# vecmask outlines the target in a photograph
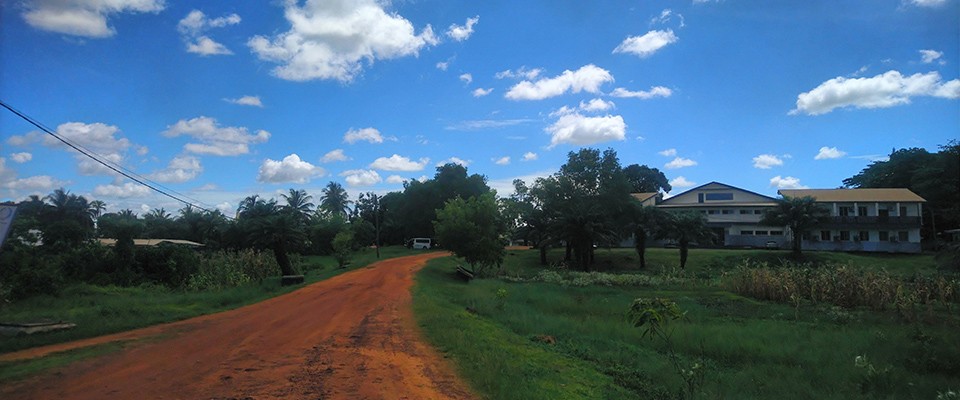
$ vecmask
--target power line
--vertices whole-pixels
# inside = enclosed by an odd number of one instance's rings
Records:
[[[80,145],[72,143],[58,135],[44,125],[14,108],[2,100],[0,100],[0,105],[37,128],[85,156],[91,159],[113,171],[129,179],[154,191],[179,202],[191,207],[195,207],[208,212],[212,212],[212,210],[185,200],[168,192],[176,192],[171,189],[163,190],[155,186],[164,186],[151,182],[147,184],[148,179],[140,176],[117,163],[102,160],[91,153],[95,153],[87,149]],[[229,219],[234,219],[222,213],[220,213]],[[181,194],[179,194],[184,197],[188,197]],[[198,203],[195,199],[191,199]]]

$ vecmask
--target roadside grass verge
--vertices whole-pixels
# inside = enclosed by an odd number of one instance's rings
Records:
[[[948,310],[933,310],[926,322],[906,323],[894,311],[873,311],[863,308],[846,309],[822,304],[782,304],[743,297],[719,288],[712,279],[689,278],[689,283],[658,286],[580,286],[533,281],[511,281],[503,279],[478,279],[465,284],[453,274],[456,259],[433,260],[419,275],[414,292],[414,311],[427,338],[457,363],[461,375],[487,398],[549,399],[566,397],[661,399],[681,398],[684,383],[670,362],[665,342],[642,337],[642,330],[629,325],[625,313],[635,297],[663,297],[675,300],[687,315],[672,325],[671,340],[682,365],[690,366],[703,360],[707,376],[699,397],[712,398],[764,399],[775,397],[839,399],[858,398],[936,398],[938,392],[957,387],[955,378],[960,372],[960,318]],[[508,251],[508,273],[534,277],[538,261],[537,250]],[[697,249],[691,251],[691,269],[706,274],[718,273],[706,266],[737,253]],[[896,269],[925,269],[925,256],[917,256]],[[588,376],[591,389],[569,394],[562,385],[576,386]],[[856,357],[866,355],[875,370],[855,366]],[[576,369],[559,373],[551,365],[576,365]],[[541,387],[554,388],[561,394],[544,395]],[[629,255],[618,250],[607,255],[616,259]],[[651,268],[643,274],[670,274]],[[610,268],[611,273],[630,273],[623,268]],[[870,256],[858,256],[859,261],[869,261]],[[672,254],[677,250],[651,249]],[[891,262],[883,256],[878,264]]]

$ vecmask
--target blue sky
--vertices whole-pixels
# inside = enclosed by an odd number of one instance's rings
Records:
[[[513,178],[533,179],[556,171],[570,152],[585,146],[616,149],[623,165],[638,163],[662,169],[678,192],[715,180],[771,196],[780,188],[833,188],[894,148],[923,147],[930,150],[960,136],[960,0],[796,1],[521,1],[281,1],[25,0],[0,3],[0,98],[74,142],[162,186],[232,214],[239,200],[252,193],[271,197],[288,188],[302,188],[315,195],[331,180],[343,183],[353,197],[360,192],[402,190],[402,180],[432,176],[438,163],[462,162],[505,195]],[[80,157],[5,110],[0,112],[0,200],[15,200],[60,188],[107,202],[110,210],[179,209],[177,204]]]

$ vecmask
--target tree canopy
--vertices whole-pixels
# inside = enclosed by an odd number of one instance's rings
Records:
[[[807,196],[805,197],[785,197],[777,199],[775,207],[764,214],[760,222],[761,225],[772,226],[788,226],[792,235],[791,242],[792,254],[798,258],[801,254],[802,237],[805,233],[825,221],[830,214],[828,210],[817,204],[815,198]]]

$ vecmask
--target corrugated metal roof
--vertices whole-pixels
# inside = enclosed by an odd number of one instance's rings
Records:
[[[639,193],[632,193],[631,196],[642,202],[647,200],[657,195],[659,193],[657,192],[643,192]]]
[[[201,247],[204,245],[202,244],[186,240],[176,239],[133,239],[135,246],[156,246],[164,243],[196,247]],[[101,245],[110,246],[115,246],[117,239],[107,238],[99,238],[98,241]]]
[[[816,198],[818,202],[926,202],[926,200],[909,190],[904,188],[862,188],[860,189],[783,189],[779,190],[780,194],[787,197],[804,197],[808,196]]]

